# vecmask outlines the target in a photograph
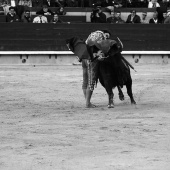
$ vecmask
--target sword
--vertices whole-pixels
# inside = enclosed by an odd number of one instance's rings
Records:
[[[123,44],[119,38],[118,36],[117,38],[120,44],[122,49],[123,49]]]

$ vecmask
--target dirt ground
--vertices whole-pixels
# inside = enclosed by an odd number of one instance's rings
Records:
[[[132,106],[124,88],[125,100],[121,102],[118,98],[118,92],[115,88],[115,108],[107,109],[107,96],[105,90],[99,83],[93,94],[92,102],[99,107],[89,109],[85,108],[85,103],[81,87],[82,81],[82,71],[81,66],[0,66],[0,170],[170,170],[170,65],[152,64],[135,64],[137,72],[131,71],[133,82],[133,91],[137,106]]]

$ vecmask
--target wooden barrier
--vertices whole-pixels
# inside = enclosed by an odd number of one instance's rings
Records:
[[[143,24],[90,24],[86,23],[72,24],[36,24],[32,23],[28,24],[18,23],[0,23],[0,51],[68,51],[67,47],[65,43],[65,40],[74,36],[78,36],[84,39],[86,39],[90,32],[97,30],[109,29],[112,34],[112,39],[116,39],[118,36],[122,41],[124,45],[124,50],[127,51],[169,51],[170,37],[170,24],[147,24],[149,25]]]
[[[0,23],[0,51],[66,51],[67,49],[65,42],[65,40],[74,36],[78,36],[84,39],[93,31],[96,30],[109,29],[112,34],[112,39],[116,39],[118,36],[122,41],[124,45],[124,50],[127,51],[169,51],[170,37],[170,24],[147,24],[149,25],[141,24],[90,24],[86,23],[76,24],[36,24],[32,23],[28,24],[18,23]]]

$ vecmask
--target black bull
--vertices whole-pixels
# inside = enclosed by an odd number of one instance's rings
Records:
[[[113,97],[114,97],[113,91],[112,89],[116,87],[118,88],[120,100],[124,100],[124,96],[122,90],[120,89],[124,87],[122,86],[125,85],[127,89],[127,94],[129,95],[131,102],[131,104],[136,104],[136,103],[133,97],[132,88],[132,80],[130,72],[129,64],[124,58],[121,54],[121,52],[117,51],[117,45],[113,44],[110,48],[109,52],[107,53],[108,57],[104,58],[104,60],[103,61],[99,61],[99,65],[98,76],[100,82],[104,88],[105,88],[108,95],[108,107],[110,108],[114,107]],[[66,40],[66,43],[69,48],[72,52],[78,56],[79,62],[83,59],[91,59],[89,54],[88,52],[88,48],[84,42],[80,38],[76,37],[69,38],[71,39]]]

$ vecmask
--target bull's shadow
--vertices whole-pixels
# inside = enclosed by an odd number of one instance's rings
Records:
[[[114,107],[114,103],[113,99],[114,95],[113,90],[116,86],[118,88],[120,100],[124,100],[124,95],[121,89],[125,85],[127,89],[127,94],[129,95],[131,102],[131,104],[136,104],[136,103],[133,97],[132,88],[132,79],[131,77],[129,64],[122,55],[120,51],[118,51],[118,46],[114,44],[113,44],[107,54],[107,57],[103,58],[103,61],[99,61],[98,74],[98,78],[101,84],[105,89],[108,95],[108,108],[112,108]],[[66,40],[67,45],[71,51],[77,55],[80,61],[83,59],[89,59],[89,56],[87,47],[83,40],[82,40],[78,37],[73,37],[71,38]]]

